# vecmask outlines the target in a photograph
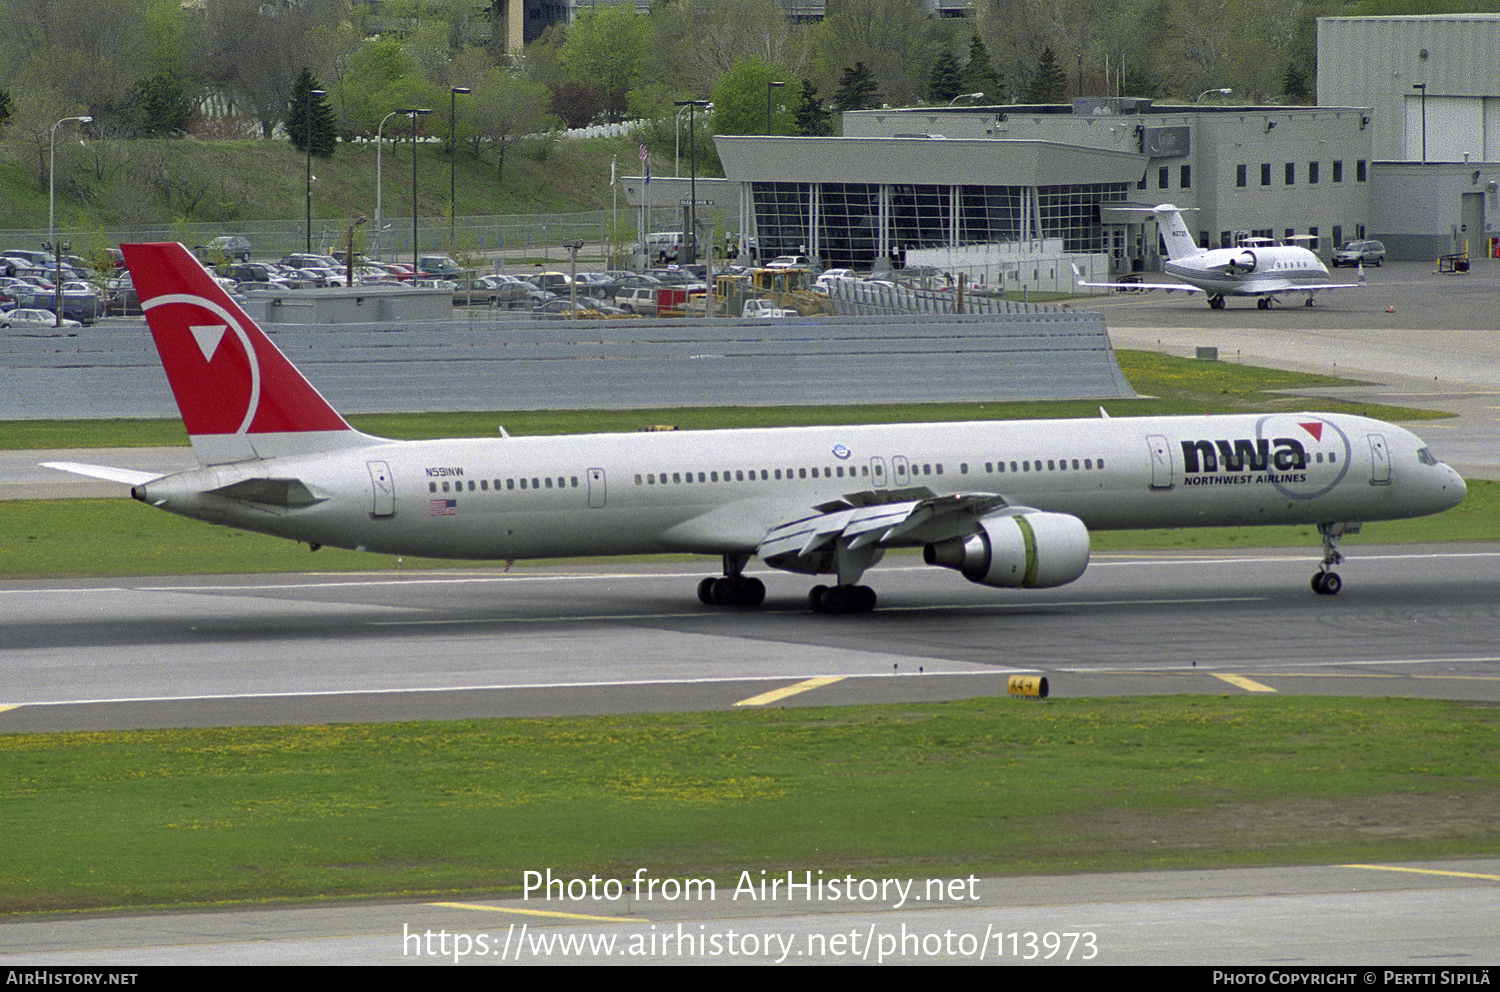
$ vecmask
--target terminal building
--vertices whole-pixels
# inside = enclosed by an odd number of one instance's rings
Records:
[[[1069,288],[1070,265],[1081,262],[1095,279],[1159,270],[1162,247],[1150,207],[1176,204],[1202,247],[1231,246],[1247,235],[1282,240],[1299,235],[1324,258],[1348,239],[1382,239],[1391,259],[1428,259],[1463,250],[1476,257],[1495,253],[1500,232],[1500,14],[1406,18],[1332,18],[1319,20],[1319,103],[1315,106],[1170,106],[1132,98],[1081,98],[1070,105],[900,108],[845,113],[841,137],[719,136],[715,140],[726,178],[689,191],[687,179],[653,186],[657,204],[698,202],[700,223],[709,198],[722,225],[754,238],[760,258],[808,254],[826,268],[928,267],[1040,289]],[[638,181],[627,181],[627,194],[640,203]]]
[[[913,253],[1005,243],[1035,246],[1031,254],[1103,255],[1111,275],[1156,269],[1160,250],[1149,208],[1168,201],[1183,208],[1204,247],[1228,246],[1243,236],[1315,235],[1323,248],[1366,233],[1369,215],[1370,134],[1367,113],[1359,108],[1287,107],[1212,108],[1158,107],[1145,100],[1083,99],[1070,106],[1018,106],[865,111],[846,114],[841,138],[719,137],[716,141],[727,180],[738,188],[762,254],[800,253],[817,256],[825,267],[867,267],[912,260]]]

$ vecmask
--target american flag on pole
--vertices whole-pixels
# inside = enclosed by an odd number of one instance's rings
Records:
[[[646,144],[642,141],[639,145],[638,156],[644,167],[644,184],[649,186],[650,178],[649,155]]]
[[[456,499],[433,499],[429,501],[429,516],[448,516],[455,515],[457,503]]]

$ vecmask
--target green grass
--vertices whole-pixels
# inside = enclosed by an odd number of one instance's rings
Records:
[[[305,216],[305,159],[285,141],[141,139],[91,143],[76,169],[59,143],[58,228],[73,232],[75,245],[104,244],[103,229],[126,224],[220,223],[231,234],[239,221],[276,221]],[[636,164],[636,143],[624,138],[529,142],[507,155],[504,176],[498,176],[493,160],[477,160],[462,152],[454,162],[457,217],[567,213],[610,209],[613,200],[609,182],[611,158]],[[312,203],[315,226],[340,229],[356,216],[374,216],[377,148],[372,144],[341,144],[330,158],[313,163],[317,180]],[[33,155],[15,162],[0,162],[0,228],[46,230],[49,190]],[[449,212],[449,161],[439,145],[423,145],[419,151],[417,174],[419,216],[444,218]],[[395,149],[387,141],[382,154],[383,206],[390,221],[410,220],[412,164],[409,144]],[[634,211],[621,210],[622,221],[633,224]]]
[[[0,912],[517,891],[524,870],[548,868],[562,877],[627,877],[639,866],[659,877],[732,879],[741,871],[825,870],[831,875],[931,877],[1500,855],[1500,706],[1382,699],[1156,697],[1025,702],[1000,698],[941,704],[554,719],[0,736],[0,823],[7,841],[0,873]]]

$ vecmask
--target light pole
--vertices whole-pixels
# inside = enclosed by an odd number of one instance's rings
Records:
[[[311,125],[312,107],[315,100],[325,95],[325,91],[320,89],[310,89],[307,96],[304,111],[304,140],[306,156],[306,185],[305,189],[306,221],[305,252],[311,254],[311,186],[312,178],[311,171],[312,137]]]
[[[769,136],[772,132],[772,90],[775,88],[785,87],[785,81],[767,81],[766,127],[766,132]]]
[[[673,102],[679,108],[676,112],[674,120],[675,151],[674,158],[674,177],[680,177],[680,116],[683,111],[689,109],[686,102]]]
[[[448,147],[450,162],[449,246],[451,252],[454,244],[454,235],[456,192],[455,165],[456,156],[455,135],[456,107],[456,95],[470,93],[472,88],[455,86],[450,88],[450,131]]]
[[[690,125],[690,197],[687,239],[686,247],[690,263],[695,262],[697,258],[696,229],[696,159],[695,124],[695,112],[698,107],[708,107],[709,102],[705,100],[674,101],[676,106],[685,106],[689,109]]]
[[[413,279],[417,278],[420,274],[418,270],[418,226],[417,222],[418,210],[417,166],[417,117],[433,113],[430,108],[413,108],[399,111],[410,116],[411,120],[411,140],[413,149],[412,218]]]
[[[1419,84],[1413,84],[1413,88],[1419,91],[1420,95],[1422,130],[1422,151],[1421,160],[1424,165],[1426,161],[1427,147],[1426,119],[1425,114],[1425,93],[1427,86],[1426,82]]]
[[[411,111],[396,110],[385,115],[377,129],[377,204],[375,214],[375,225],[374,242],[378,251],[385,228],[383,220],[382,181],[382,151],[383,143],[382,134],[384,125],[391,117],[400,115]]]
[[[49,139],[49,243],[46,247],[54,254],[55,270],[54,327],[61,327],[62,303],[60,246],[57,242],[55,231],[55,138],[58,127],[67,122],[91,123],[93,118],[89,116],[76,116],[61,119],[51,127]]]
[[[1201,104],[1204,97],[1210,94],[1224,95],[1226,96],[1232,94],[1232,88],[1214,88],[1203,91],[1199,94],[1195,100],[1195,104]]]

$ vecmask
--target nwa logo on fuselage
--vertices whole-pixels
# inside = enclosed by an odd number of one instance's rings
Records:
[[[1308,463],[1306,449],[1294,438],[1252,439],[1182,441],[1184,472],[1188,474],[1217,472],[1274,471],[1287,472],[1306,468]]]

